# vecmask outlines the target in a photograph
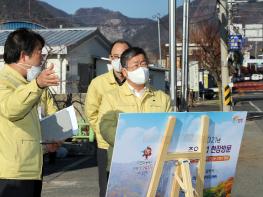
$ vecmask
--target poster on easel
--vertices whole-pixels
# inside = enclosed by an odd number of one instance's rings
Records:
[[[106,196],[111,197],[125,196],[126,197],[142,197],[146,196],[148,190],[161,141],[164,133],[168,118],[171,115],[176,117],[176,123],[168,151],[171,152],[193,152],[198,151],[198,144],[200,121],[201,116],[206,115],[210,118],[208,134],[206,162],[204,182],[204,196],[228,196],[231,192],[241,143],[246,119],[246,112],[172,112],[170,113],[126,113],[120,114],[115,138],[115,142],[111,167]],[[172,180],[174,175],[175,161],[170,161],[165,163],[156,194],[159,197],[168,197],[170,193]],[[192,160],[190,165],[193,185],[195,185],[195,179],[196,161]]]

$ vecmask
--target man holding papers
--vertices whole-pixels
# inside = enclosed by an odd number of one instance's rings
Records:
[[[50,86],[55,86],[59,84],[59,79],[55,74],[53,65],[46,69],[42,68],[41,64],[42,56],[42,49],[45,44],[44,39],[38,34],[32,31],[25,29],[19,29],[9,34],[4,47],[4,59],[6,64],[0,72],[0,197],[11,197],[15,196],[26,197],[35,197],[41,195],[43,155],[41,142],[41,131],[37,107],[42,98],[45,102],[47,115],[57,111],[54,107],[52,98],[46,95],[46,88]],[[44,100],[42,96],[46,97]]]

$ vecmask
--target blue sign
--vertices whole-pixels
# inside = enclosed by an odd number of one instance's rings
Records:
[[[243,40],[242,35],[238,34],[239,35],[230,35],[228,39],[229,50],[230,49],[232,51],[241,50],[243,44]]]

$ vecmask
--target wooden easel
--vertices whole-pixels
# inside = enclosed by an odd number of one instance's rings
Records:
[[[175,169],[175,174],[174,178],[172,182],[172,187],[170,197],[178,197],[180,188],[185,192],[185,197],[195,197],[193,196],[203,197],[204,177],[205,172],[206,156],[206,151],[208,134],[209,120],[208,116],[205,115],[201,117],[200,131],[201,135],[199,141],[199,150],[195,152],[186,152],[168,153],[168,148],[170,144],[172,136],[176,121],[176,119],[173,115],[168,118],[168,123],[164,135],[156,161],[151,180],[147,194],[147,197],[155,197],[158,185],[162,172],[165,161],[177,160],[177,165]],[[192,183],[189,162],[194,159],[197,159],[198,161],[196,180],[196,189],[193,188]]]

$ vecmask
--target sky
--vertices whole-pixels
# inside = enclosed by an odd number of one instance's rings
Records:
[[[68,13],[69,14],[74,14],[76,10],[80,8],[84,8],[101,7],[114,11],[119,11],[126,16],[134,18],[153,18],[153,16],[159,13],[161,17],[167,15],[168,13],[168,1],[170,0],[40,0],[46,2],[51,5]],[[176,0],[177,2],[177,6],[181,4],[182,0]]]

